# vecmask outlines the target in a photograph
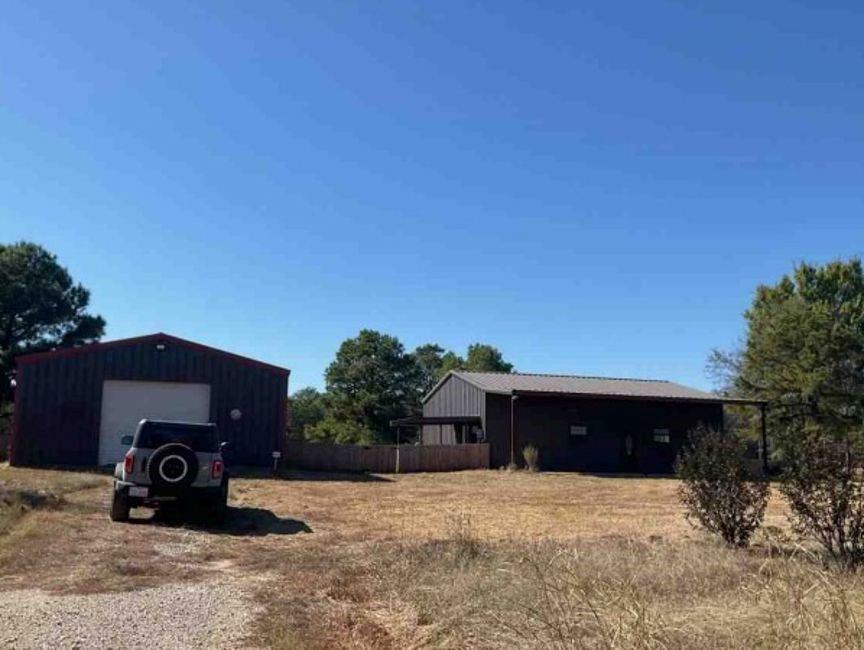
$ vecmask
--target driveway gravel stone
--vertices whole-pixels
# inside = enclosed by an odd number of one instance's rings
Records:
[[[236,582],[220,581],[172,584],[137,591],[78,595],[58,595],[38,590],[14,590],[0,593],[0,646],[19,648],[191,648],[202,647],[215,648],[242,647],[254,612],[253,604]]]

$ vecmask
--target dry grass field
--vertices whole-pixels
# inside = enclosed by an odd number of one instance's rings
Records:
[[[773,497],[766,524],[750,550],[731,551],[687,525],[677,501],[675,480],[493,471],[393,476],[334,476],[296,473],[278,479],[248,478],[233,480],[229,521],[215,529],[202,523],[161,521],[142,509],[131,524],[111,524],[105,512],[110,478],[95,474],[0,468],[0,593],[33,588],[67,596],[110,592],[143,593],[159,587],[230,580],[249,600],[252,615],[244,636],[250,646],[269,647],[435,647],[686,648],[864,647],[864,584],[861,577],[824,567],[818,555],[790,537],[782,503]]]

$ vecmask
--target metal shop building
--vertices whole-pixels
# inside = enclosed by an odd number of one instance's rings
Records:
[[[17,358],[13,431],[10,442],[10,461],[16,465],[106,465],[118,462],[126,451],[121,438],[131,434],[142,418],[217,423],[222,440],[231,443],[231,461],[238,464],[269,465],[274,451],[283,451],[289,370],[162,333],[158,334],[27,355]]]

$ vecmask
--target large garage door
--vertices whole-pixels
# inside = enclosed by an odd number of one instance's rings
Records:
[[[209,421],[210,405],[210,385],[204,384],[129,381],[104,381],[103,388],[99,449],[99,465],[114,464],[122,459],[129,446],[122,445],[122,437],[133,434],[138,423],[144,418],[205,423]]]

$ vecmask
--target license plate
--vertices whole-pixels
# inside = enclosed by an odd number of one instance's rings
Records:
[[[148,487],[130,487],[129,492],[130,497],[148,497]]]

